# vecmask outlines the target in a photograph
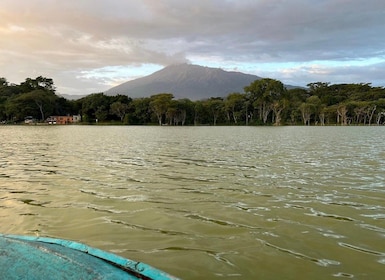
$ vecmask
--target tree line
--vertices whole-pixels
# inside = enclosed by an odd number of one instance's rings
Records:
[[[308,88],[286,89],[281,81],[267,78],[256,80],[249,85],[245,85],[244,92],[236,92],[230,93],[225,97],[212,97],[207,99],[195,101],[188,99],[174,99],[173,93],[161,93],[141,98],[131,98],[126,95],[107,96],[102,93],[94,93],[77,100],[68,100],[57,95],[53,80],[40,76],[34,79],[28,78],[20,84],[11,84],[4,78],[0,78],[0,120],[4,123],[15,123],[22,122],[26,116],[30,116],[44,123],[47,117],[55,115],[81,115],[83,123],[105,123],[141,125],[147,124],[170,125],[341,125],[385,125],[385,89],[381,87],[373,87],[370,83],[348,84],[334,84],[319,82],[308,84]]]

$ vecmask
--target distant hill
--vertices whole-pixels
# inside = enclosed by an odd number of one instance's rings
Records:
[[[59,96],[64,98],[68,100],[77,100],[87,96],[88,95],[78,95],[62,94],[56,94]]]
[[[150,75],[127,82],[112,88],[105,92],[106,95],[116,95],[118,94],[127,95],[132,98],[148,97],[155,94],[162,93],[170,93],[174,94],[175,99],[187,98],[194,101],[214,97],[224,97],[233,92],[244,92],[243,88],[252,82],[262,78],[255,75],[246,74],[238,72],[231,72],[220,69],[188,64],[178,64],[166,67]]]

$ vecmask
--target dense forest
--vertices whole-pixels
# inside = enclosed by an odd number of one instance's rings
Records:
[[[125,95],[107,96],[102,93],[95,93],[77,100],[68,100],[57,95],[53,80],[40,76],[35,79],[28,78],[20,84],[11,84],[4,78],[0,78],[0,120],[3,124],[8,123],[23,123],[26,116],[30,116],[42,123],[50,116],[80,115],[83,123],[104,123],[142,125],[147,124],[170,125],[341,125],[385,125],[385,89],[381,87],[374,87],[367,83],[351,84],[332,84],[319,82],[308,84],[308,89],[298,88],[287,90],[281,81],[267,78],[256,80],[249,85],[245,85],[244,92],[229,93],[225,98],[212,97],[204,100],[192,101],[188,99],[175,100],[172,93],[161,93],[148,97],[133,99]]]

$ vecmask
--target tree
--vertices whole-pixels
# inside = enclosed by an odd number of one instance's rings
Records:
[[[123,122],[125,116],[128,111],[129,107],[128,104],[121,103],[120,101],[113,102],[110,106],[111,113],[119,117],[121,122]]]
[[[41,120],[44,121],[45,119],[45,112],[48,113],[53,113],[54,101],[57,97],[51,92],[46,90],[40,89],[38,89],[26,94],[25,93],[25,98],[29,98],[33,100],[39,109],[41,116]]]
[[[172,100],[169,105],[165,114],[166,118],[166,123],[168,119],[168,124],[171,125],[177,125],[179,121],[177,105],[177,101],[176,100]]]
[[[228,120],[230,121],[230,115],[236,125],[238,123],[238,119],[241,117],[243,106],[245,102],[245,95],[240,93],[230,93],[226,98],[224,102],[224,106],[226,111]]]
[[[215,126],[217,123],[218,118],[223,111],[224,107],[223,99],[221,98],[211,98],[204,103],[207,107],[213,119],[213,125]]]
[[[105,120],[107,118],[108,114],[108,110],[110,106],[110,97],[106,96],[102,93],[95,93],[82,98],[80,101],[82,105],[81,114],[82,112],[82,119],[85,121],[91,121],[97,119],[101,121]]]
[[[282,95],[284,94],[286,90],[282,82],[272,79],[267,78],[263,79],[257,80],[248,85],[244,89],[247,95],[248,94],[254,108],[258,108],[260,120],[262,120],[265,125],[269,115],[273,109],[273,103],[278,100],[280,100]]]
[[[53,113],[55,108],[55,103],[58,98],[54,93],[42,89],[38,89],[27,93],[20,94],[8,99],[6,105],[6,112],[8,116],[16,120],[20,120],[29,115],[33,116],[38,119],[45,120],[45,116]]]
[[[194,115],[194,102],[193,102],[189,99],[186,98],[178,100],[178,105],[177,105],[181,115],[181,123],[182,125],[189,124],[193,124],[194,120],[193,121]]]
[[[299,88],[295,88],[287,91],[287,97],[288,101],[286,109],[287,115],[286,117],[291,124],[296,124],[301,121],[302,123],[302,113],[300,109],[301,104],[305,102],[309,95],[308,91],[305,89]]]
[[[366,113],[368,117],[368,124],[370,127],[372,120],[372,119],[377,107],[375,104],[373,104],[367,109]]]
[[[145,124],[150,122],[151,121],[150,106],[151,99],[147,97],[145,98],[139,98],[133,99],[133,100],[129,105],[129,113],[128,111],[130,121],[134,124]]]
[[[325,118],[323,109],[324,107],[320,99],[317,95],[312,95],[306,99],[306,103],[309,105],[311,113],[312,114],[314,115],[314,122],[317,123],[317,116],[322,125],[324,125],[324,120]]]
[[[300,109],[302,117],[302,118],[304,125],[310,125],[311,113],[311,105],[309,103],[305,103],[305,102],[300,105]]]
[[[4,105],[5,113],[7,119],[12,121],[13,122],[17,122],[22,120],[27,116],[33,116],[37,117],[39,113],[35,105],[29,101],[27,101],[23,98],[20,96],[13,96],[12,98],[8,98],[5,103]]]
[[[201,100],[199,100],[194,103],[194,114],[193,121],[194,125],[198,125],[200,122],[200,124],[205,123],[204,117],[206,114],[207,116],[206,111],[205,101]]]
[[[350,109],[351,107],[351,112],[354,114],[353,121],[356,124],[366,123],[366,110],[369,105],[368,102],[364,101],[350,101],[349,104]]]
[[[29,92],[35,90],[40,89],[52,92],[53,93],[55,92],[55,88],[53,80],[51,78],[47,78],[40,76],[35,79],[27,78],[24,82],[20,84],[20,89],[24,92]]]
[[[182,99],[180,100],[171,100],[171,101],[166,112],[166,118],[168,121],[169,125],[185,125],[187,116],[189,115],[190,119],[190,124],[191,122],[193,113],[193,107],[192,102],[188,99]]]
[[[272,107],[273,112],[275,117],[274,125],[279,126],[281,125],[282,117],[282,112],[286,107],[288,103],[288,100],[286,99],[280,99],[282,100],[277,100],[273,102]]]
[[[385,98],[380,98],[376,103],[377,109],[376,124],[379,125],[384,124],[385,122],[385,121],[382,120],[385,118]]]
[[[245,93],[232,92],[224,98],[210,98],[206,100],[192,101],[188,99],[174,100],[172,93],[160,93],[148,98],[140,98],[132,99],[125,95],[107,96],[102,93],[95,93],[78,100],[70,101],[55,95],[55,87],[52,79],[40,76],[34,79],[28,78],[19,85],[8,83],[6,78],[0,78],[0,119],[15,122],[23,120],[27,116],[32,116],[36,119],[44,119],[50,114],[58,115],[81,114],[83,121],[106,120],[118,120],[138,124],[157,123],[161,125],[166,122],[171,125],[224,124],[269,124],[280,125],[284,123],[309,125],[313,122],[320,125],[337,123],[342,125],[355,124],[372,125],[373,123],[384,124],[385,113],[385,89],[381,87],[372,87],[369,83],[351,84],[332,84],[320,82],[307,84],[309,88],[298,88],[287,90],[280,81],[272,79],[263,79],[257,80],[244,87]]]
[[[348,119],[347,112],[348,114],[347,106],[344,104],[339,104],[337,107],[337,124],[339,123],[344,126],[348,124]]]
[[[0,88],[5,87],[9,86],[8,85],[7,79],[3,77],[0,77]]]
[[[76,102],[74,101],[70,101],[66,99],[63,97],[58,97],[55,99],[54,106],[54,115],[68,115],[79,114],[81,109],[81,107],[78,107]]]
[[[153,111],[156,115],[158,120],[159,125],[162,125],[163,121],[163,117],[164,118],[172,99],[174,98],[173,94],[169,93],[162,93],[155,95],[151,96],[150,106]]]
[[[97,108],[95,112],[96,122],[100,121],[102,122],[106,120],[107,120],[108,114],[108,108],[106,106],[102,105],[98,107]]]

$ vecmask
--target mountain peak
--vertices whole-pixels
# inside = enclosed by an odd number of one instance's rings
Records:
[[[237,72],[231,72],[225,71],[219,68],[214,68],[184,63],[182,64],[173,64],[166,67],[147,76],[123,83],[105,92],[106,95],[115,95],[119,94],[126,95],[133,98],[146,97],[159,93],[166,92],[174,94],[176,99],[187,98],[193,100],[198,100],[213,97],[224,97],[233,92],[243,92],[243,88],[261,77]]]

